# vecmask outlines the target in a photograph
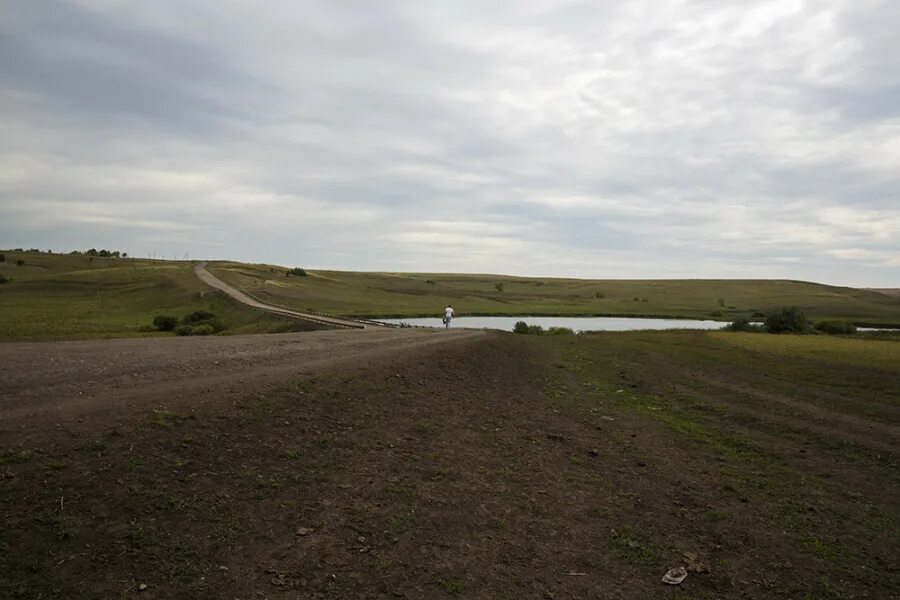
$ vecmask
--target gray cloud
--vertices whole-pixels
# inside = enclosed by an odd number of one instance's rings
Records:
[[[111,0],[34,2],[17,0],[0,13],[0,239],[5,246],[118,247],[139,254],[206,256],[349,269],[442,270],[598,277],[790,277],[853,285],[900,286],[900,43],[896,38],[900,8],[890,1],[643,2],[620,4],[531,0],[524,2],[288,2],[257,5],[234,1],[122,3]]]

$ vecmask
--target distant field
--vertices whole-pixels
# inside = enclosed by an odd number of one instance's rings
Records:
[[[283,266],[214,262],[207,267],[216,276],[266,302],[298,309],[309,309],[338,315],[376,317],[434,316],[449,302],[463,315],[591,315],[711,318],[725,321],[787,306],[798,306],[813,318],[840,318],[870,325],[900,325],[900,297],[874,291],[790,281],[762,280],[589,280],[515,277],[488,275],[418,274],[311,271],[307,277],[287,277]],[[8,260],[0,264],[0,273],[11,281],[0,285],[0,340],[70,339],[151,336],[158,333],[142,331],[158,313],[180,316],[200,309],[212,311],[227,324],[226,333],[256,333],[303,327],[297,322],[247,308],[206,287],[194,274],[189,261],[109,258],[2,251]]]
[[[208,266],[211,272],[225,281],[265,301],[300,309],[310,309],[350,316],[414,317],[438,314],[448,302],[461,314],[480,315],[584,315],[690,317],[726,320],[790,306],[799,307],[812,318],[840,318],[868,324],[900,324],[900,298],[874,291],[784,280],[592,280],[514,277],[497,275],[474,275],[313,271],[306,277],[285,277],[285,267],[216,261]]]
[[[228,327],[227,333],[248,333],[269,331],[287,323],[280,318],[247,308],[210,289],[196,278],[189,262],[105,258],[65,255],[5,252],[6,261],[0,264],[0,273],[12,280],[0,286],[0,340],[69,339],[171,335],[140,331],[158,314],[181,316],[196,310],[208,310],[220,317]],[[16,260],[23,260],[25,264],[17,267]]]

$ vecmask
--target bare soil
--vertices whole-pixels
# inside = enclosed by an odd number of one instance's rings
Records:
[[[892,371],[749,353],[685,332],[543,338],[465,331],[375,330],[264,336],[1,345],[0,353],[0,567],[0,598],[615,598],[891,598],[900,590],[897,548],[897,380]],[[666,569],[680,565],[692,568],[680,587],[660,583]]]

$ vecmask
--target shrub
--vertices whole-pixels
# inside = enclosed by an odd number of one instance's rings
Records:
[[[216,334],[226,328],[225,324],[218,318],[213,318],[199,324],[202,325],[207,325],[211,327]]]
[[[765,313],[764,313],[760,311],[756,310],[752,313],[751,318],[756,319],[763,318],[763,320],[766,316]]]
[[[813,323],[813,328],[818,331],[828,334],[854,334],[857,330],[855,325],[851,322],[840,320],[820,320]]]
[[[715,310],[710,313],[712,317],[721,317],[723,316],[723,312],[719,310]]]
[[[25,261],[23,259],[19,259],[15,262],[17,266],[21,266],[25,265]]]
[[[745,318],[738,318],[731,323],[725,326],[725,329],[729,331],[734,331],[755,332],[762,331],[762,326],[757,324],[751,323],[749,319]]]
[[[543,327],[539,325],[529,325],[528,328],[528,334],[533,335],[541,335],[545,332],[544,331]]]
[[[504,285],[501,281],[501,283],[496,283],[495,286],[494,286],[497,292],[502,293],[504,290]]]
[[[565,327],[551,327],[546,331],[550,335],[574,335],[575,333],[573,329]]]
[[[6,260],[5,254],[0,253],[0,263],[5,262]]]
[[[528,334],[529,328],[526,322],[523,321],[519,321],[514,324],[513,332],[519,334]]]
[[[295,276],[299,276],[303,277],[307,276],[307,272],[302,268],[296,267],[286,271],[286,277]]]
[[[0,284],[4,284],[9,282],[10,280],[4,276],[5,275],[0,274]]]
[[[153,318],[153,326],[159,331],[173,331],[178,324],[178,320],[175,316],[158,315]]]
[[[215,318],[214,314],[210,312],[202,310],[198,310],[185,316],[182,320],[183,324],[195,325]]]
[[[595,298],[599,299],[603,299],[606,298],[606,294],[598,291],[599,292],[595,292]]]
[[[217,332],[215,330],[210,324],[205,323],[200,325],[196,326],[191,329],[190,335],[195,336],[202,336],[211,335]]]
[[[182,336],[186,336],[191,335],[193,327],[189,325],[180,325],[174,329],[175,335]]]
[[[726,303],[725,299],[723,297],[719,297],[717,300],[718,305],[722,307],[725,307]]]
[[[806,332],[811,329],[809,322],[803,312],[796,308],[784,308],[777,313],[769,315],[766,319],[765,324],[769,333],[782,333],[786,332],[799,333]]]

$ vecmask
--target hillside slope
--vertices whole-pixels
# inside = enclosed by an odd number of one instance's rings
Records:
[[[0,263],[0,274],[10,280],[0,286],[0,340],[70,339],[134,337],[161,334],[143,331],[157,314],[167,314],[179,317],[197,310],[213,311],[226,325],[228,333],[248,333],[269,331],[279,327],[311,327],[244,307],[207,286],[196,277],[189,262],[95,257],[4,251],[7,261]]]
[[[297,309],[310,309],[351,316],[383,316],[406,317],[435,315],[449,302],[462,314],[501,315],[619,315],[710,318],[726,320],[775,310],[788,306],[798,307],[813,318],[840,318],[868,324],[900,324],[900,299],[874,291],[787,280],[595,280],[515,277],[498,275],[481,275],[310,271],[306,277],[287,277],[285,267],[212,261],[207,268],[220,279],[264,301]]]

